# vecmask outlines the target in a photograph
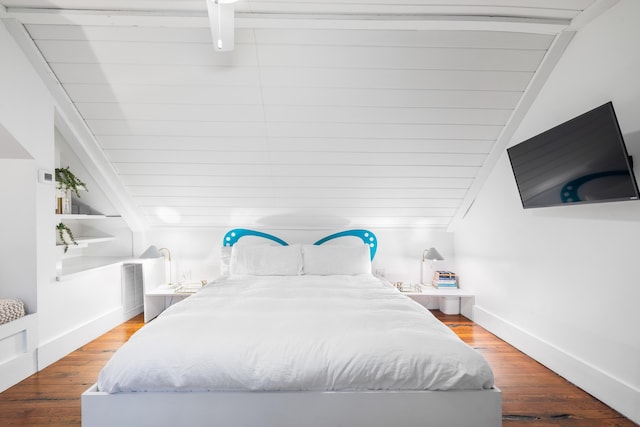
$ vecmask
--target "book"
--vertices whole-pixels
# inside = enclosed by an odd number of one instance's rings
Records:
[[[457,284],[444,284],[446,285],[438,284],[434,284],[433,287],[438,288],[445,288],[449,289],[458,288]]]
[[[454,272],[448,271],[435,271],[434,276],[434,280],[438,279],[438,280],[442,279],[443,280],[455,280],[456,276]]]
[[[432,286],[436,288],[458,288],[457,281],[457,277],[454,272],[448,271],[436,271],[433,278],[432,282]]]

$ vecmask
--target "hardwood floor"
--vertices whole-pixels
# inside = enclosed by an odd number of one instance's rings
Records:
[[[501,389],[503,402],[503,426],[550,427],[616,427],[636,426],[636,424],[508,344],[461,315],[445,315],[438,311],[434,311],[437,317],[451,328],[460,338],[483,354],[493,368],[496,386]]]
[[[631,427],[637,425],[618,413],[462,316],[447,315],[435,310],[434,314],[466,342],[484,355],[492,366],[496,379],[496,385],[503,391],[503,426],[548,427],[554,426],[563,427]],[[79,426],[81,422],[80,411],[80,394],[96,381],[98,372],[115,351],[127,340],[129,336],[143,325],[143,319],[141,314],[20,383],[0,394],[0,426]]]
[[[46,368],[0,394],[0,426],[81,426],[80,395],[96,381],[98,373],[116,350],[137,330],[144,325],[143,316],[140,315],[126,322]]]

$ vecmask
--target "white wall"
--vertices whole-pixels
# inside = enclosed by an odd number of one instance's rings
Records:
[[[1,197],[0,219],[2,239],[3,243],[0,247],[0,298],[20,298],[24,303],[26,313],[33,313],[37,312],[36,243],[35,229],[33,225],[35,221],[35,185],[33,160],[27,159],[0,159],[0,193]]]
[[[34,207],[43,207],[39,202],[47,198],[49,194],[53,197],[52,186],[36,185],[37,169],[53,170],[52,144],[53,130],[53,105],[44,86],[23,56],[4,26],[0,24],[0,52],[4,62],[0,70],[0,123],[33,159],[28,167],[27,174],[18,176],[22,179],[31,178],[31,183],[19,184],[30,190],[24,194],[25,202],[30,205],[33,212],[21,220],[30,222],[25,225],[17,223],[10,208],[6,206],[0,211],[3,227],[11,228],[10,224],[16,224],[17,229],[28,227],[33,234],[25,236],[25,243],[31,246],[28,251],[19,251],[13,254],[10,267],[23,272],[30,277],[29,283],[22,283],[30,288],[35,298],[37,285],[43,281],[44,270],[37,268],[35,260],[39,257],[46,260],[48,255],[39,249],[49,243],[53,245],[54,239],[53,232],[48,235],[41,230],[51,225],[50,213]],[[30,312],[36,312],[36,300],[30,302]],[[10,229],[2,232],[12,233]],[[14,200],[10,205],[18,202]]]
[[[51,283],[38,291],[41,301],[39,311],[40,327],[39,334],[38,367],[42,369],[123,322],[121,284],[121,265],[112,265],[96,270],[92,270],[59,282]]]
[[[466,288],[476,291],[478,308],[474,313],[474,319],[635,421],[640,423],[640,324],[637,313],[640,302],[640,275],[637,267],[640,256],[640,202],[629,202],[542,209],[523,211],[507,157],[503,155],[472,208],[454,234],[457,266]],[[638,71],[640,67],[640,1],[623,0],[612,9],[579,31],[513,138],[512,145],[612,99],[629,150],[636,160],[635,174],[640,176],[640,88]]]
[[[121,286],[119,276],[111,274],[96,275],[66,282],[56,282],[56,264],[54,202],[54,185],[37,183],[37,169],[53,171],[55,167],[54,116],[55,105],[50,94],[38,75],[2,22],[0,20],[0,57],[2,61],[0,68],[0,124],[27,153],[34,160],[20,160],[29,163],[30,170],[21,169],[20,179],[32,181],[25,183],[24,206],[30,206],[30,214],[19,218],[31,232],[23,234],[31,246],[25,249],[12,241],[4,245],[11,250],[9,267],[22,273],[31,291],[26,298],[29,312],[37,312],[38,345],[41,346],[39,368],[43,367],[123,321],[122,317],[114,316],[114,310],[121,310]],[[5,228],[18,220],[12,206],[20,202],[8,198],[10,194],[6,189],[0,188],[0,201],[6,196],[11,203],[0,210],[0,222]],[[13,238],[12,231],[2,228],[3,235]]]
[[[25,303],[28,317],[3,325],[0,335],[0,344],[9,342],[16,336],[21,345],[2,345],[0,369],[0,391],[15,383],[37,371],[36,348],[38,340],[38,287],[47,280],[45,272],[37,261],[53,260],[52,254],[43,249],[48,244],[54,245],[54,234],[42,231],[52,226],[51,214],[44,209],[41,203],[49,194],[53,197],[52,186],[36,184],[38,168],[52,170],[53,152],[51,141],[53,136],[53,106],[44,87],[2,24],[0,24],[0,55],[2,62],[0,69],[0,124],[2,131],[3,154],[33,160],[1,160],[2,166],[0,193],[2,204],[0,211],[0,228],[3,238],[3,248],[0,252],[1,279],[11,283],[0,283],[0,297],[20,297]],[[10,154],[5,150],[10,146]]]

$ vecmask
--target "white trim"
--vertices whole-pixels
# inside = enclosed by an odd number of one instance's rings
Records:
[[[576,356],[534,335],[514,324],[476,305],[473,309],[473,321],[576,385],[635,422],[640,424],[640,390],[632,385],[607,373]]]
[[[548,79],[575,34],[575,31],[564,31],[556,37],[547,52],[534,76],[529,83],[523,95],[504,128],[503,128],[492,149],[451,221],[447,231],[452,232],[468,212],[475,199],[511,140],[513,136]]]
[[[79,348],[119,325],[128,319],[123,311],[123,307],[118,307],[59,335],[41,344],[38,349],[38,370],[41,370]]]
[[[378,14],[352,14],[348,15],[323,13],[317,14],[283,13],[255,13],[236,11],[235,28],[267,28],[290,29],[294,28],[333,29],[390,30],[477,30],[556,34],[564,30],[571,24],[571,20],[559,18],[537,18],[502,16],[454,15],[430,14],[403,14],[390,16]],[[152,11],[93,10],[20,8],[11,7],[6,9],[7,15],[25,24],[71,25],[126,26],[152,26],[209,28],[210,23],[206,13],[170,11]]]
[[[378,30],[458,30],[481,31],[499,31],[550,34],[555,35],[568,27],[571,21],[563,19],[544,19],[490,16],[455,15],[396,15],[392,16],[372,15],[354,15],[345,20],[344,16],[328,15],[244,14],[238,12],[236,20],[236,28],[291,28]]]
[[[571,23],[569,29],[576,31],[583,27],[594,19],[602,14],[606,11],[611,8],[619,2],[619,0],[598,0],[588,8],[574,18]]]

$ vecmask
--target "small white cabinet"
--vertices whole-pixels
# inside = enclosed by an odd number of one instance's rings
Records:
[[[124,311],[127,316],[136,314],[143,308],[144,280],[144,265],[140,263],[124,263],[122,266],[122,303]]]

